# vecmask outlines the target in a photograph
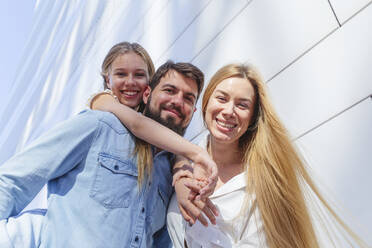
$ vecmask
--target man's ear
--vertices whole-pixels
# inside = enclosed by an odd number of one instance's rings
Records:
[[[143,101],[146,105],[148,102],[148,100],[150,96],[151,90],[150,86],[147,86],[143,94]]]

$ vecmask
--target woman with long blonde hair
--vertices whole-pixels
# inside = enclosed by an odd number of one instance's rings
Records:
[[[205,227],[195,220],[200,211],[190,211],[188,200],[183,197],[189,190],[185,186],[191,187],[193,178],[179,177],[176,181],[174,195],[168,209],[167,222],[168,228],[174,247],[247,247],[295,247],[312,248],[321,246],[308,203],[309,196],[316,196],[314,201],[320,202],[323,208],[330,217],[331,222],[343,230],[342,235],[347,240],[351,239],[350,245],[367,246],[336,214],[319,192],[305,168],[305,163],[296,149],[288,133],[275,112],[266,93],[265,84],[255,69],[248,65],[240,64],[230,64],[223,67],[216,72],[205,90],[202,102],[202,111],[204,122],[209,132],[199,144],[207,150],[218,166],[218,180],[216,188],[210,199],[216,206],[220,213],[216,220],[217,224]],[[199,199],[192,202],[201,209],[205,206]],[[194,226],[187,225],[181,218],[180,211],[185,218]],[[329,238],[333,241],[331,234],[326,234]]]

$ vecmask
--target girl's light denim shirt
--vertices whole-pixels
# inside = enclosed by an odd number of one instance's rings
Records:
[[[171,181],[172,177],[170,161],[171,154],[164,151],[154,155],[154,163],[151,179],[145,180],[144,184],[139,187],[137,181],[137,172],[136,157],[133,152],[135,144],[135,139],[113,114],[104,112],[87,110],[69,120],[62,123],[41,137],[23,152],[15,156],[0,167],[0,218],[4,219],[19,214],[22,210],[35,196],[46,183],[48,184],[48,210],[43,219],[40,235],[40,247],[170,247],[170,240],[164,227],[167,207],[172,191]]]

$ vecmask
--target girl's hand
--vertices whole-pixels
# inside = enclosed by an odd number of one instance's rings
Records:
[[[90,108],[94,110],[99,110],[108,112],[112,112],[116,104],[120,104],[116,97],[108,92],[104,91],[104,92],[98,94],[93,97],[90,102]]]

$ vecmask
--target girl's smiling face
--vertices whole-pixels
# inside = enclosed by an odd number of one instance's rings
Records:
[[[133,52],[129,52],[120,55],[112,62],[106,81],[107,87],[117,96],[119,101],[123,104],[128,106],[134,108],[138,106],[142,100],[142,97],[145,90],[148,87],[149,81],[148,69],[146,64],[140,56]]]
[[[255,100],[256,100],[254,88],[250,82],[244,78],[231,77],[224,80],[219,83],[213,92],[208,102],[205,114],[205,122],[213,140],[220,143],[234,144],[234,143],[238,144],[240,138],[247,130],[252,118],[254,111]]]

